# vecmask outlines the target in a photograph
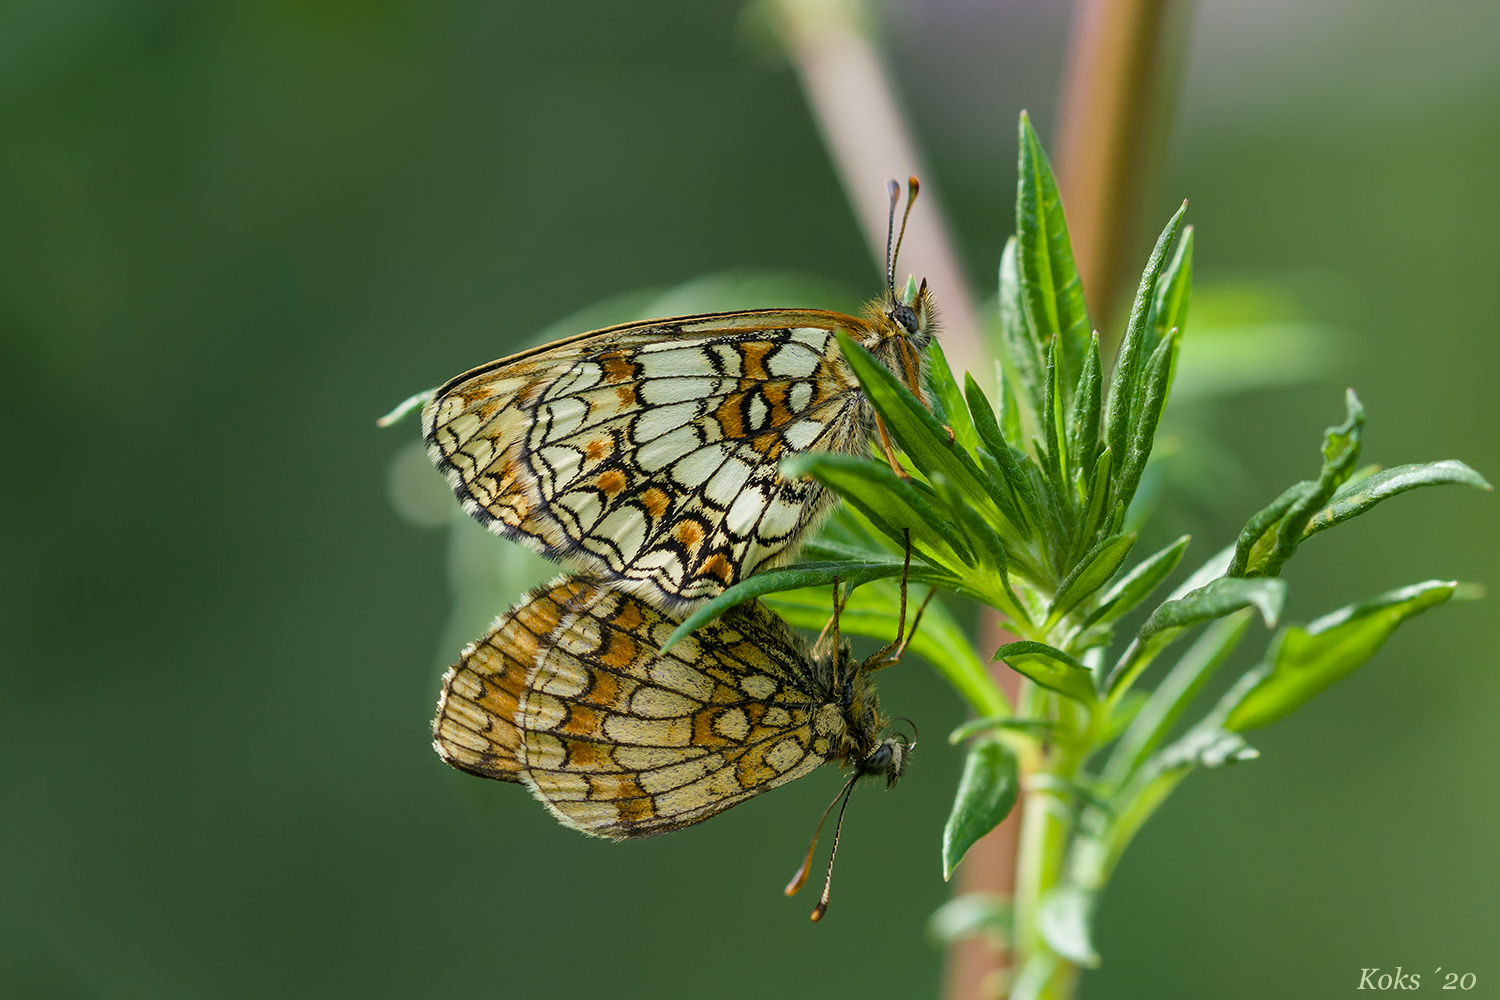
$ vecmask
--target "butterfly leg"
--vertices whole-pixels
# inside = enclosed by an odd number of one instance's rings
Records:
[[[887,459],[893,472],[902,480],[909,480],[910,476],[898,461],[889,435],[881,417],[877,414],[875,418],[875,424],[881,449]]]
[[[897,634],[893,640],[867,659],[863,665],[868,669],[876,669],[886,657],[899,647],[904,649],[903,637],[905,632],[908,590],[908,580],[911,552],[910,534],[909,529],[903,529],[905,548],[901,578],[899,588],[900,596]]]
[[[910,642],[914,638],[925,610],[935,595],[937,588],[929,588],[928,593],[919,606],[912,621],[911,626],[904,639],[890,655],[872,664],[866,664],[864,669],[871,670],[882,669],[896,664],[901,660]]]

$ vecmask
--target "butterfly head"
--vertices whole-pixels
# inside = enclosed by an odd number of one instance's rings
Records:
[[[885,315],[899,330],[901,335],[918,351],[925,350],[937,326],[936,311],[927,281],[923,279],[919,286],[913,291],[908,287],[907,294],[899,296],[892,294],[885,305]]]
[[[922,355],[936,329],[936,311],[925,279],[918,285],[909,280],[905,287],[898,291],[895,280],[897,260],[913,205],[920,188],[917,177],[909,177],[906,207],[899,230],[895,224],[901,186],[893,179],[887,182],[890,201],[886,263],[886,291],[884,296],[871,304],[867,316],[878,332],[874,342],[865,344],[889,367],[900,375],[912,391],[920,394],[924,367]]]
[[[862,776],[883,776],[889,789],[903,776],[911,755],[917,743],[915,724],[903,719],[913,727],[913,736],[909,740],[903,732],[896,732],[880,741],[870,753],[856,763],[856,772]]]

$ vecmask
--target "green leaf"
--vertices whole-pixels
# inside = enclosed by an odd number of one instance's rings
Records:
[[[1067,511],[1071,506],[1066,490],[1065,445],[1066,436],[1065,415],[1057,341],[1055,335],[1048,345],[1046,368],[1046,382],[1041,416],[1043,436],[1042,447],[1038,450],[1048,475],[1052,495],[1060,510]]]
[[[1446,484],[1463,484],[1489,491],[1494,489],[1481,475],[1462,462],[1453,460],[1405,465],[1377,472],[1358,480],[1352,479],[1337,491],[1325,506],[1312,515],[1302,533],[1302,540],[1361,514],[1388,498],[1418,487]]]
[[[1305,530],[1311,519],[1349,478],[1355,470],[1360,452],[1362,428],[1365,420],[1363,408],[1351,388],[1346,393],[1346,418],[1343,424],[1326,429],[1323,447],[1323,464],[1318,480],[1296,484],[1283,493],[1272,505],[1254,516],[1240,535],[1230,576],[1276,576],[1306,536]]]
[[[1021,279],[1018,261],[1018,238],[1012,235],[1005,245],[999,266],[998,303],[1002,344],[996,355],[1007,362],[1017,381],[1026,394],[1026,408],[1033,412],[1040,412],[1043,369],[1043,342],[1036,338],[1029,326],[1021,289]],[[1004,379],[998,383],[1003,387]]]
[[[907,648],[937,670],[969,705],[995,716],[1008,717],[1012,710],[961,626],[939,599],[929,604]],[[900,596],[895,579],[888,578],[866,584],[849,595],[839,625],[843,633],[868,636],[887,643],[894,637]],[[822,588],[778,592],[767,597],[765,603],[792,626],[819,632],[831,615],[830,590]],[[915,604],[910,604],[908,613],[913,614]]]
[[[1185,331],[1189,303],[1191,295],[1194,230],[1193,226],[1185,226],[1172,261],[1164,270],[1158,282],[1147,324],[1148,341],[1143,345],[1143,353],[1148,355],[1155,351],[1157,344],[1173,329]]]
[[[1083,367],[1074,396],[1073,405],[1068,424],[1069,464],[1072,469],[1091,470],[1098,459],[1101,415],[1102,411],[1102,378],[1098,333],[1092,333],[1090,337],[1089,346],[1084,358]]]
[[[993,412],[978,385],[970,375],[966,375],[965,393],[975,423],[976,431],[983,446],[981,457],[987,453],[994,461],[1001,474],[1001,479],[1010,490],[1016,503],[1023,505],[1033,526],[1041,524],[1041,516],[1034,490],[997,423]],[[1017,519],[1012,517],[1018,527],[1027,527]]]
[[[1131,311],[1125,335],[1118,351],[1106,406],[1105,428],[1107,445],[1117,457],[1126,455],[1142,381],[1140,369],[1151,356],[1146,327],[1150,308],[1155,299],[1157,286],[1168,251],[1178,234],[1186,208],[1185,202],[1170,220],[1158,239],[1143,274]]]
[[[1016,221],[1019,243],[1017,254],[1022,298],[1030,330],[1039,345],[1055,337],[1059,339],[1062,403],[1070,403],[1083,365],[1091,330],[1081,283],[1069,239],[1061,201],[1049,163],[1025,112],[1020,115]]]
[[[993,658],[1003,660],[1013,669],[1043,686],[1086,704],[1092,704],[1096,699],[1091,670],[1076,659],[1060,650],[1040,642],[1022,641],[1002,645]]]
[[[1016,757],[1004,744],[994,740],[985,740],[975,745],[967,755],[953,807],[944,829],[942,857],[944,880],[950,879],[957,865],[971,846],[1000,823],[1015,805],[1020,790]]]
[[[926,408],[889,370],[843,332],[837,334],[842,352],[854,371],[872,404],[907,456],[925,476],[942,475],[956,488],[976,503],[991,506],[978,469],[968,454],[961,449]]]
[[[987,570],[1004,581],[1007,575],[1008,559],[1002,539],[965,498],[957,494],[941,476],[935,476],[931,484],[952,522],[960,527],[970,550],[975,556],[974,570],[982,571]],[[1004,610],[1010,613],[1012,606],[1018,606],[1018,602],[1012,599]]]
[[[1315,493],[1318,485],[1313,481],[1301,481],[1288,488],[1267,506],[1251,516],[1239,534],[1234,551],[1233,560],[1228,569],[1228,575],[1236,577],[1247,575],[1253,565],[1263,565],[1268,556],[1269,548],[1275,541],[1273,530],[1297,501]]]
[[[929,937],[934,943],[946,945],[974,937],[983,937],[996,947],[1005,947],[1010,939],[1013,916],[1010,899],[997,893],[975,892],[962,894],[947,901],[929,918],[927,929]]]
[[[1141,381],[1141,392],[1128,436],[1129,447],[1116,479],[1115,498],[1128,508],[1134,496],[1154,446],[1157,427],[1169,393],[1180,342],[1180,333],[1170,332],[1161,342],[1150,359]]]
[[[768,593],[822,585],[830,585],[836,579],[851,587],[882,577],[899,576],[902,570],[902,560],[893,559],[886,561],[854,562],[850,561],[835,561],[800,564],[790,568],[766,571],[748,577],[698,608],[673,631],[661,648],[663,653],[677,642],[738,604]]]
[[[1111,536],[1101,541],[1078,563],[1061,584],[1049,608],[1049,620],[1055,622],[1100,589],[1113,577],[1128,555],[1136,540],[1136,535],[1132,533]]]
[[[1103,776],[1106,787],[1119,787],[1126,781],[1145,758],[1156,749],[1206,683],[1237,647],[1248,627],[1253,610],[1246,608],[1213,622],[1184,654],[1143,705],[1111,754]]]
[[[935,404],[942,408],[944,422],[953,432],[957,443],[966,450],[973,450],[978,444],[978,436],[967,405],[938,342],[934,339],[927,348],[928,362],[928,386]]]
[[[1173,543],[1143,560],[1100,596],[1097,607],[1086,619],[1086,624],[1117,619],[1138,605],[1176,568],[1191,539],[1191,535],[1183,535]]]
[[[1237,732],[1269,724],[1301,706],[1306,701],[1369,660],[1403,621],[1420,612],[1452,598],[1459,585],[1451,581],[1428,581],[1382,594],[1370,600],[1340,609],[1302,628],[1293,626],[1283,631],[1268,652],[1265,674],[1230,711],[1224,725]]]
[[[903,543],[902,529],[910,530],[912,542],[944,565],[962,568],[973,558],[960,532],[942,515],[932,499],[924,496],[916,482],[899,479],[884,462],[831,452],[811,452],[794,455],[782,463],[783,476],[794,477],[808,475],[843,497],[899,545]]]
[[[1220,578],[1178,599],[1167,601],[1156,609],[1139,631],[1141,638],[1147,641],[1168,630],[1185,628],[1197,623],[1219,617],[1241,608],[1253,606],[1258,609],[1267,627],[1275,626],[1285,602],[1286,584],[1278,579],[1242,579]]]
[[[1274,578],[1219,578],[1179,598],[1169,600],[1158,607],[1146,621],[1107,679],[1105,689],[1112,695],[1127,688],[1160,650],[1193,625],[1226,615],[1245,607],[1256,607],[1268,628],[1274,628],[1285,602],[1286,588],[1285,582]]]
[[[1096,893],[1076,885],[1063,884],[1048,892],[1042,900],[1037,919],[1038,927],[1048,946],[1060,956],[1077,965],[1089,968],[1096,968],[1101,960],[1091,944],[1091,922],[1096,903]]]
[[[1088,540],[1098,537],[1099,533],[1105,528],[1104,521],[1106,506],[1109,500],[1111,491],[1111,472],[1113,461],[1113,452],[1108,448],[1103,448],[1095,462],[1087,493],[1088,498],[1087,507],[1079,527],[1078,545],[1086,544]]]

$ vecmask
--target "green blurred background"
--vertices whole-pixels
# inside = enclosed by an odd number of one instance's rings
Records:
[[[679,835],[615,847],[561,829],[520,789],[467,779],[439,763],[427,739],[450,597],[449,533],[403,521],[387,496],[388,468],[416,430],[376,431],[373,419],[407,394],[498,355],[590,302],[736,267],[803,271],[866,295],[878,280],[791,74],[741,40],[738,2],[556,3],[13,1],[0,8],[0,707],[0,995],[49,997],[484,996],[933,996],[942,964],[922,925],[943,898],[937,843],[960,759],[931,739],[896,793],[860,795],[849,813],[831,916],[819,927],[779,894],[837,777],[822,773]],[[1190,508],[1200,558],[1288,482],[1315,472],[1318,432],[1341,414],[1341,386],[1356,385],[1369,411],[1366,458],[1389,464],[1457,456],[1495,478],[1500,298],[1500,11],[1489,1],[1207,0],[1198,9],[1173,145],[1148,217],[1191,197],[1202,280],[1269,279],[1295,290],[1308,317],[1344,329],[1350,347],[1321,383],[1240,395],[1200,410],[1206,428],[1239,462],[1238,487]],[[1261,761],[1188,781],[1128,853],[1099,917],[1104,967],[1085,978],[1084,997],[1327,997],[1356,987],[1361,966],[1476,973],[1480,996],[1498,985],[1500,690],[1491,601],[1446,607],[1411,623],[1368,668],[1257,738]],[[1050,135],[1069,5],[1045,0],[892,0],[885,42],[977,287],[988,289],[1011,214],[1015,113],[1024,106]],[[1291,570],[1292,616],[1306,618],[1386,588],[1438,575],[1498,584],[1495,499],[1454,489],[1407,496],[1308,546]],[[957,698],[915,660],[881,679],[884,702],[937,734],[963,717]]]

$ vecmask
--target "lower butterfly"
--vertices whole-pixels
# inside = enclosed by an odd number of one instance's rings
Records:
[[[935,326],[934,308],[925,282],[908,298],[897,295],[894,280],[899,238],[888,244],[885,295],[870,304],[863,319],[822,310],[763,309],[644,321],[588,332],[482,366],[452,379],[425,401],[422,428],[430,457],[447,478],[465,510],[495,532],[674,613],[702,604],[753,573],[786,562],[836,498],[813,481],[782,477],[779,463],[791,453],[821,451],[864,455],[874,434],[899,473],[888,436],[839,348],[837,333],[847,333],[921,397],[925,353]],[[891,230],[900,189],[891,181]],[[908,217],[918,188],[912,177],[907,202]]]
[[[914,744],[902,734],[887,736],[869,673],[900,658],[903,636],[864,662],[855,661],[837,634],[837,606],[831,640],[811,647],[758,601],[739,605],[663,653],[660,648],[679,622],[636,596],[582,576],[565,576],[528,594],[481,639],[467,647],[445,676],[434,725],[434,746],[446,762],[472,774],[525,784],[563,824],[592,835],[616,839],[676,831],[832,762],[853,769],[840,794],[846,800],[857,778],[875,775],[893,784],[902,776]],[[812,847],[789,892],[799,889],[812,856]],[[814,918],[820,918],[827,905],[828,882]]]

